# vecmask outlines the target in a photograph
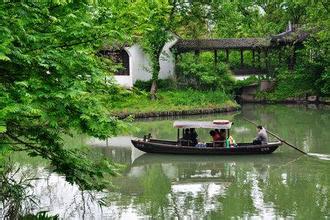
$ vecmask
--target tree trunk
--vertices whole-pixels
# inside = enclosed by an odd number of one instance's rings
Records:
[[[152,82],[151,88],[150,91],[150,96],[151,100],[155,100],[156,99],[157,87],[157,80],[154,79]]]
[[[163,47],[161,47],[157,50],[157,54],[156,52],[153,57],[152,68],[152,83],[150,91],[150,96],[151,100],[155,100],[157,97],[156,98],[157,88],[157,81],[159,76],[160,68],[160,63],[159,61],[161,53]]]
[[[290,54],[289,61],[288,69],[291,71],[293,71],[295,69],[296,59],[296,48],[294,44],[291,48]]]
[[[226,63],[229,63],[229,50],[227,49],[225,50],[226,54]]]

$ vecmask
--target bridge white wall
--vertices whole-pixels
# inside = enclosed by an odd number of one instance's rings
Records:
[[[118,75],[114,76],[114,78],[118,84],[126,88],[131,88],[137,80],[147,81],[151,79],[152,77],[151,63],[149,58],[147,54],[143,51],[142,47],[137,44],[135,44],[130,47],[126,47],[125,49],[129,56],[129,75]],[[160,64],[160,68],[159,77],[161,79],[165,79],[169,78],[174,77],[175,72],[175,58],[173,54],[169,49],[176,43],[177,39],[175,38],[164,45],[162,53],[159,60]]]
[[[176,38],[174,38],[174,39],[165,44],[161,55],[160,58],[160,69],[159,78],[162,79],[167,79],[175,76],[175,58],[174,54],[170,51],[170,48],[176,43],[178,39]]]
[[[133,86],[133,80],[131,75],[127,76],[128,75],[114,75],[114,78],[117,84],[118,84],[125,88],[132,88]]]
[[[237,80],[244,80],[250,77],[250,75],[234,75],[234,78]]]

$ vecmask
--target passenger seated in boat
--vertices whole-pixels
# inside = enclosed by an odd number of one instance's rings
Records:
[[[182,140],[189,140],[190,138],[190,131],[187,127],[184,131],[183,135]]]
[[[233,147],[237,147],[237,146],[236,142],[232,136],[228,136],[230,137],[226,139],[226,147],[228,148]]]
[[[194,128],[189,128],[191,129],[186,128],[183,133],[183,137],[180,140],[181,144],[187,146],[194,146],[198,143],[197,138],[198,136]]]
[[[215,131],[216,130],[211,130],[209,133],[212,138],[213,141],[219,141],[220,139],[220,134]]]
[[[190,128],[190,139],[188,140],[190,140],[192,145],[195,146],[198,142],[197,138],[198,136],[197,132],[196,132],[195,128]]]
[[[190,137],[190,133],[188,128],[187,128],[185,129],[184,129],[182,138],[180,138],[180,143],[183,145],[188,145],[188,144]]]
[[[226,139],[226,130],[225,129],[221,129],[219,133],[220,137],[220,141],[225,141]]]
[[[253,141],[254,146],[255,145],[266,144],[268,143],[268,137],[266,129],[264,128],[260,125],[258,125],[257,128],[257,132],[258,132],[256,137]]]
[[[214,130],[211,130],[209,133],[212,138],[213,142],[213,146],[222,147],[224,146],[224,143],[225,139],[222,139],[222,138],[219,133]]]

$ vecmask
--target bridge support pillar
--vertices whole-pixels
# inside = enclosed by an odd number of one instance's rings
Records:
[[[226,61],[228,64],[229,60],[229,50],[227,49],[225,50],[226,54]]]
[[[258,58],[258,67],[261,68],[261,53],[260,49],[257,50]]]
[[[214,65],[217,66],[218,61],[217,50],[214,50]]]
[[[268,73],[269,70],[269,63],[268,50],[266,49],[264,50],[265,56],[265,68]]]
[[[244,62],[243,50],[241,48],[240,53],[240,55],[241,59],[240,57],[241,62],[241,66],[243,66]]]

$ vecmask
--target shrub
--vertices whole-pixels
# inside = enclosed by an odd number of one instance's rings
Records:
[[[269,100],[282,100],[290,97],[294,97],[305,96],[306,94],[317,95],[322,95],[323,81],[320,80],[320,71],[317,67],[312,65],[308,66],[306,65],[297,67],[296,71],[290,71],[284,68],[278,70],[277,75],[277,79],[276,86],[273,92],[269,93],[261,93],[257,96],[265,98]]]
[[[212,90],[219,89],[225,92],[228,92],[232,90],[234,84],[234,80],[230,71],[227,65],[223,63],[218,63],[215,67],[213,58],[210,53],[204,53],[197,57],[191,54],[186,54],[182,56],[178,63],[177,68],[177,78],[179,87],[188,87],[197,89],[208,90]]]

